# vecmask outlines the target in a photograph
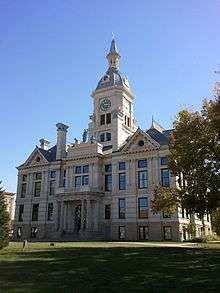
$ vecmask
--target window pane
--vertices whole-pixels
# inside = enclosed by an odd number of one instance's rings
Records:
[[[164,240],[172,240],[172,231],[170,226],[165,226],[163,227],[164,233]]]
[[[89,173],[89,165],[84,165],[83,168],[83,173]]]
[[[40,195],[41,191],[41,181],[37,182],[35,182],[34,193],[35,197],[41,196]]]
[[[148,199],[146,198],[139,198],[138,200],[138,204],[139,218],[148,218]]]
[[[105,176],[105,191],[112,191],[112,175],[110,174],[106,175]]]
[[[126,188],[126,174],[124,173],[119,173],[119,190],[125,190]]]
[[[88,185],[89,183],[89,175],[84,175],[86,176],[82,176],[82,185]]]
[[[38,229],[39,228],[33,227],[31,229],[31,238],[36,238],[37,237]]]
[[[125,240],[125,226],[119,226],[119,239],[123,240],[124,238]]]
[[[124,162],[119,162],[119,170],[126,170],[126,163]]]
[[[25,197],[26,193],[27,185],[28,184],[24,183],[22,185],[21,193],[21,197]]]
[[[112,164],[108,164],[106,165],[105,166],[105,172],[112,172]]]
[[[23,222],[23,217],[24,209],[24,205],[19,205],[19,213],[18,220],[19,222]]]
[[[75,187],[77,187],[81,186],[81,176],[76,176],[75,179]]]
[[[27,181],[27,175],[23,175],[22,177],[22,181],[25,182]]]
[[[49,193],[50,195],[54,195],[55,193],[55,180],[51,180],[50,183],[50,192]]]
[[[39,204],[33,204],[32,215],[32,221],[38,221],[38,214],[39,208]]]
[[[161,165],[167,165],[168,164],[168,160],[167,157],[161,157]]]
[[[106,135],[106,141],[111,141],[111,133],[107,132]]]
[[[125,219],[125,199],[119,199],[119,219]]]
[[[105,219],[110,219],[111,217],[111,205],[109,204],[107,205],[105,205]]]
[[[53,203],[48,203],[48,219],[46,220],[51,221],[53,220]]]
[[[105,124],[105,114],[104,114],[100,116],[100,124],[103,125]]]
[[[162,169],[161,172],[161,182],[162,186],[167,187],[171,186],[170,185],[169,174],[169,170],[167,169]]]
[[[107,113],[106,116],[106,123],[109,124],[111,123],[111,113]]]
[[[100,136],[100,141],[103,142],[105,141],[105,133],[102,133]]]
[[[50,176],[52,178],[56,178],[56,171],[51,171]]]
[[[146,159],[144,160],[139,160],[138,163],[138,168],[147,168],[147,160]]]
[[[82,169],[81,166],[76,166],[75,169],[75,174],[81,174],[82,173]]]
[[[139,171],[138,174],[138,185],[139,189],[147,188],[148,186],[148,178],[147,171]]]

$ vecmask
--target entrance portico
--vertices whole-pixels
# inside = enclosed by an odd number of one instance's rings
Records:
[[[72,234],[81,236],[85,236],[85,237],[93,232],[99,232],[99,226],[98,224],[100,220],[99,210],[100,200],[100,196],[80,194],[77,195],[75,194],[73,195],[62,195],[57,198],[57,205],[58,205],[56,218],[56,222],[57,230],[60,234],[60,235],[65,234]]]

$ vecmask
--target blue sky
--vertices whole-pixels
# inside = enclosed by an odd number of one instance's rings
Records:
[[[23,163],[34,148],[40,138],[45,137],[55,144],[56,138],[56,122],[63,122],[69,124],[68,142],[73,141],[75,137],[80,138],[82,130],[87,127],[88,117],[92,112],[92,100],[90,94],[95,88],[99,79],[108,67],[105,57],[110,45],[112,31],[114,32],[121,55],[121,71],[128,77],[136,98],[135,112],[139,125],[145,129],[149,127],[152,115],[164,128],[170,128],[176,113],[183,108],[200,109],[203,97],[212,97],[214,83],[219,77],[214,74],[220,62],[220,40],[219,36],[220,20],[220,1],[181,0],[139,0],[135,1],[115,0],[108,1],[40,0],[36,1],[24,0],[0,0],[0,56],[1,60],[0,71],[1,127],[0,162],[0,179],[8,191],[16,192],[17,171],[15,167]]]

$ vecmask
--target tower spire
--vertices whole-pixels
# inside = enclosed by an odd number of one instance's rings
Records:
[[[110,50],[107,56],[106,55],[107,60],[108,58],[109,68],[114,68],[118,70],[119,68],[119,63],[120,55],[116,45],[116,40],[115,42],[114,34],[111,42]]]

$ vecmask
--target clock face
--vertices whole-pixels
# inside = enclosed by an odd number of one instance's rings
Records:
[[[106,111],[111,108],[111,101],[109,99],[106,99],[102,100],[102,101],[100,105],[100,109],[103,111]]]

